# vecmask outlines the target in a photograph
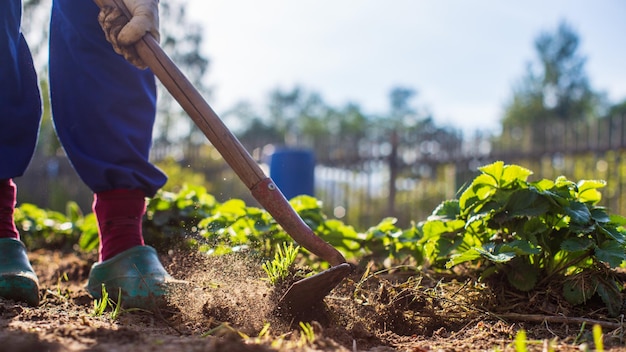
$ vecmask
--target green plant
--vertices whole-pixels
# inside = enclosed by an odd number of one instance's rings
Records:
[[[109,305],[109,301],[108,292],[106,289],[104,284],[102,284],[102,295],[100,299],[94,299],[93,303],[93,307],[92,316],[94,316],[98,317],[103,315]]]
[[[388,216],[375,226],[371,227],[363,234],[361,244],[366,253],[384,260],[385,258],[400,259],[407,256],[412,256],[420,263],[423,261],[418,248],[418,241],[421,236],[419,229],[413,224],[409,229],[402,229],[396,226],[396,219]]]
[[[269,282],[275,286],[287,278],[290,274],[290,270],[294,263],[300,248],[299,246],[294,247],[292,243],[287,244],[283,243],[282,247],[278,244],[273,260],[262,263],[262,269],[266,272]]]
[[[97,247],[98,241],[97,223],[94,215],[90,213],[86,216],[83,215],[77,203],[73,202],[68,202],[66,206],[66,214],[58,212],[39,208],[35,205],[27,203],[22,204],[15,209],[14,220],[24,242],[31,249],[46,248],[51,249],[70,249],[78,242],[81,250],[86,251],[90,251]]]
[[[110,297],[108,292],[104,284],[102,284],[102,297],[99,299],[94,299],[93,303],[93,307],[92,316],[97,316],[95,317],[103,316],[107,308],[111,308],[111,312],[110,317],[113,321],[117,320],[122,313],[130,310],[122,310],[122,297],[121,288],[119,288],[118,293],[118,298],[116,302]],[[132,310],[138,310],[137,308]]]
[[[502,161],[478,168],[481,172],[458,199],[443,202],[421,226],[423,236],[418,242],[424,246],[423,255],[436,267],[450,268],[460,264],[474,262],[481,268],[483,279],[497,273],[505,274],[511,285],[522,291],[528,291],[555,278],[561,278],[564,297],[573,304],[584,303],[596,293],[602,298],[612,317],[618,315],[621,307],[620,289],[621,285],[617,276],[609,268],[620,267],[626,258],[626,218],[616,215],[609,215],[605,209],[597,205],[601,198],[601,193],[597,190],[605,186],[605,181],[583,180],[575,183],[562,176],[553,181],[545,179],[531,183],[527,179],[533,172],[518,165],[505,165]]]
[[[603,352],[604,350],[603,337],[602,329],[600,325],[596,324],[595,323],[592,329],[592,330],[595,349],[597,352]]]
[[[292,240],[289,236],[266,210],[250,206],[240,199],[233,199],[220,203],[202,187],[185,185],[177,193],[160,191],[149,201],[144,222],[144,236],[147,242],[162,251],[177,246],[197,247],[199,251],[214,255],[220,255],[238,251],[246,250],[261,257],[272,257],[276,245]],[[298,196],[289,201],[291,205],[305,222],[314,232],[332,245],[343,251],[348,258],[353,258],[370,249],[363,244],[374,242],[364,241],[353,228],[337,220],[329,219],[323,214],[320,202],[312,196]]]
[[[314,329],[310,322],[299,322],[299,325],[301,330],[300,341],[301,345],[303,345],[310,344],[314,342],[316,338]]]
[[[528,351],[527,347],[527,343],[526,334],[525,330],[519,330],[516,335],[515,338],[514,343],[516,352],[526,352]]]
[[[56,292],[57,296],[67,298],[69,298],[70,294],[68,289],[64,294],[61,286],[61,282],[64,281],[69,281],[69,279],[67,273],[68,272],[64,272],[61,276],[58,277],[57,282]]]

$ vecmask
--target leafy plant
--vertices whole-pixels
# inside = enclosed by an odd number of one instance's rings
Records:
[[[271,257],[277,245],[292,240],[289,236],[266,210],[249,206],[241,199],[232,199],[220,204],[203,187],[184,185],[178,193],[160,191],[149,201],[143,226],[145,241],[162,251],[179,245],[196,247],[201,251],[213,255],[220,255],[236,251],[246,250],[261,257]],[[338,220],[328,219],[322,211],[321,203],[312,196],[299,196],[290,200],[290,204],[316,234],[340,250],[350,259],[369,249],[363,247],[363,238],[351,227]]]
[[[375,226],[369,228],[362,237],[362,247],[366,253],[383,260],[386,258],[397,259],[408,256],[412,256],[420,263],[422,262],[421,253],[418,247],[418,241],[421,237],[421,233],[418,228],[414,225],[407,229],[402,229],[396,226],[397,219],[388,216]]]
[[[157,249],[161,251],[176,247],[193,245],[199,236],[200,230],[198,225],[201,220],[211,216],[217,203],[214,197],[208,193],[204,187],[185,185],[177,192],[160,191],[148,202],[143,222],[143,231],[145,240]]]
[[[266,273],[271,284],[276,285],[287,278],[290,273],[290,269],[294,263],[300,247],[298,246],[294,247],[292,243],[287,244],[283,243],[282,247],[278,244],[273,260],[262,263],[262,268]]]
[[[583,180],[575,183],[562,176],[553,181],[545,179],[534,182],[527,181],[532,171],[516,165],[505,165],[502,161],[478,168],[481,172],[458,199],[443,202],[422,225],[423,236],[419,242],[424,245],[424,255],[434,266],[450,268],[465,263],[476,263],[481,269],[484,278],[497,273],[505,274],[511,285],[522,291],[528,291],[555,278],[562,278],[564,297],[574,304],[583,303],[596,293],[601,297],[612,316],[618,315],[621,305],[619,290],[621,286],[616,275],[608,269],[620,266],[626,259],[626,218],[616,215],[609,215],[605,209],[597,205],[601,199],[599,189],[605,186],[605,181]]]
[[[31,249],[45,248],[70,249],[78,242],[81,250],[89,251],[97,247],[98,242],[97,223],[94,215],[91,213],[86,216],[84,216],[76,202],[68,202],[66,206],[66,214],[54,211],[42,209],[33,204],[25,203],[16,208],[14,216],[14,221],[23,241]]]

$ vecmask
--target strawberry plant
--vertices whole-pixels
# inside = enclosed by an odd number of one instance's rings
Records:
[[[66,206],[66,214],[54,211],[42,209],[33,204],[25,203],[16,208],[14,216],[14,221],[22,239],[29,249],[46,248],[54,248],[71,249],[77,241],[82,250],[89,251],[97,247],[98,241],[96,217],[91,213],[84,217],[79,207],[75,202],[68,202]]]
[[[262,257],[271,257],[277,245],[292,240],[287,234],[265,209],[249,206],[242,199],[233,199],[220,203],[202,187],[196,186],[184,185],[178,193],[159,191],[156,196],[149,201],[143,225],[146,242],[151,244],[159,250],[165,250],[179,245],[196,247],[201,251],[209,254],[220,255],[235,251],[247,250]],[[313,231],[351,258],[356,255],[361,247],[362,241],[354,229],[340,221],[327,218],[318,200],[310,196],[299,196],[289,201],[291,205]]]
[[[621,266],[626,259],[626,218],[610,214],[598,204],[601,199],[599,189],[605,186],[605,181],[583,180],[575,183],[561,176],[554,181],[545,179],[534,182],[528,182],[531,171],[520,166],[496,162],[478,169],[482,172],[457,199],[443,202],[422,225],[422,237],[419,241],[423,246],[423,253],[433,266],[450,268],[465,263],[473,263],[480,267],[483,279],[497,273],[505,275],[511,285],[520,290],[527,291],[548,283],[552,284],[560,279],[564,297],[573,304],[583,303],[596,294],[600,296],[612,316],[618,315],[622,305],[620,294],[621,283],[612,269]]]

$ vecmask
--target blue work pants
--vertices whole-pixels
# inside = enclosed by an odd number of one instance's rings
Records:
[[[58,137],[75,170],[92,191],[98,192],[116,189],[140,189],[150,198],[166,182],[166,176],[148,161],[155,115],[156,92],[154,76],[151,71],[138,69],[114,52],[97,21],[98,7],[90,0],[53,0],[49,44],[49,83],[53,120]],[[21,0],[0,0],[0,179],[13,178],[23,175],[32,157],[36,142],[41,115],[41,98],[29,48],[20,30],[22,7]]]

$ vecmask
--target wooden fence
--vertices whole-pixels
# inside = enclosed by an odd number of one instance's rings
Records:
[[[315,196],[322,201],[326,214],[330,217],[336,217],[360,230],[376,224],[386,216],[397,217],[400,226],[406,226],[412,221],[423,221],[440,202],[457,196],[457,192],[477,174],[477,167],[497,160],[521,165],[534,171],[533,179],[552,178],[563,175],[572,180],[589,179],[603,179],[609,183],[603,191],[603,205],[608,207],[611,213],[626,214],[626,116],[615,116],[591,122],[538,124],[524,129],[514,128],[503,130],[500,136],[481,134],[463,138],[458,134],[414,134],[403,131],[379,132],[361,140],[348,140],[340,138],[316,140],[312,147],[316,156],[315,179]],[[65,158],[60,156],[45,160],[35,159],[25,176],[17,180],[20,189],[21,201],[33,202],[41,206],[61,209],[67,199],[77,200],[83,209],[88,211],[91,203],[91,195],[74,174]],[[168,147],[155,145],[152,158],[156,161],[173,156],[184,166],[205,174],[207,181],[213,185],[217,199],[241,198],[256,206],[249,193],[224,162],[215,162],[215,152],[208,146]],[[260,163],[266,162],[272,149],[271,145],[242,141]]]

